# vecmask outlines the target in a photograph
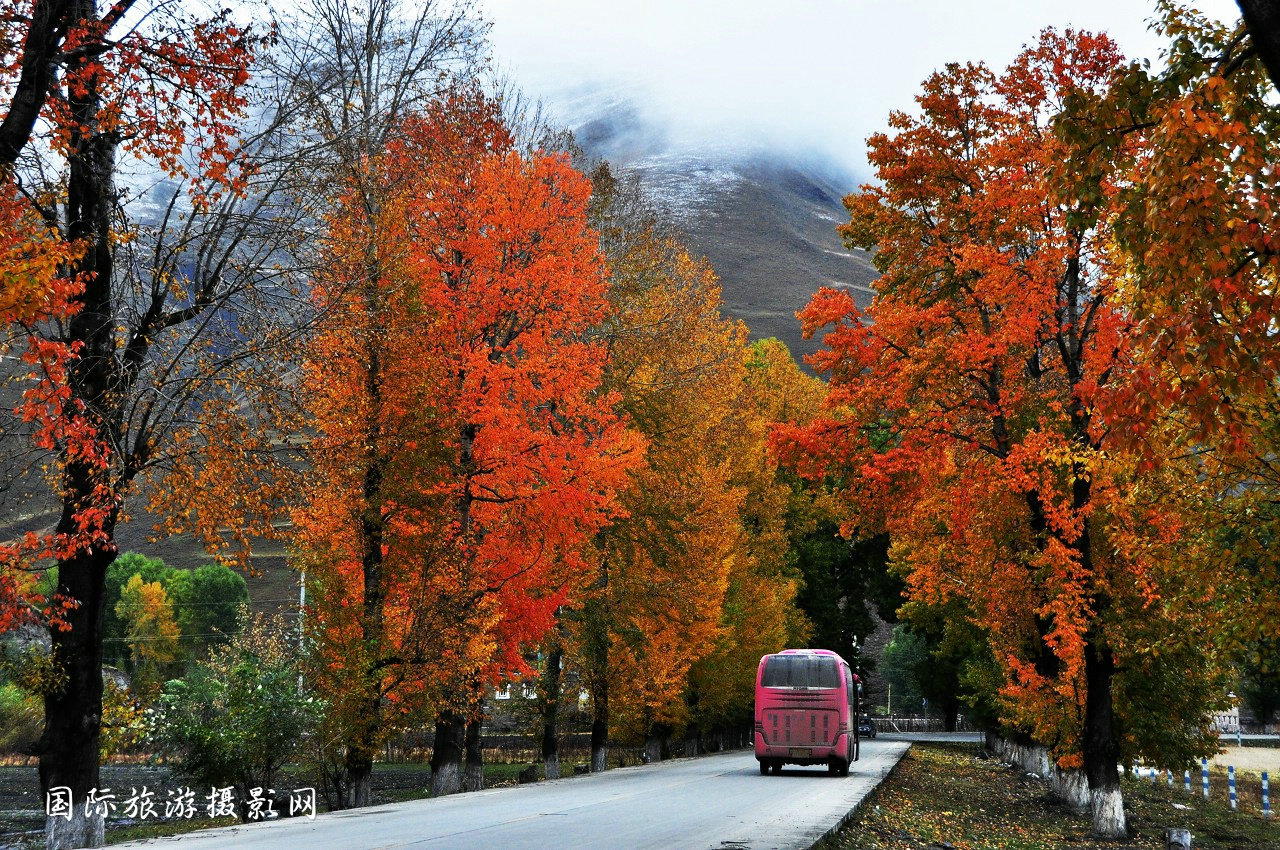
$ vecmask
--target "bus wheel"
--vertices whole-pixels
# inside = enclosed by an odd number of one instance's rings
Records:
[[[782,767],[782,762],[779,760],[772,762],[771,768],[774,775],[780,775]]]
[[[762,760],[759,763],[759,769],[760,775],[768,775],[769,771],[769,764]]]

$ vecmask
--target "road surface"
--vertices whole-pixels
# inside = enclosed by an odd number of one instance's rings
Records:
[[[807,848],[843,820],[906,752],[907,741],[863,741],[862,756],[846,779],[828,775],[823,767],[786,766],[780,776],[761,776],[750,750],[613,770],[600,774],[521,786],[323,814],[310,821],[301,818],[223,828],[114,846],[161,848],[176,844],[183,850],[254,850],[277,847],[292,850],[349,850],[399,847],[534,850],[549,848]]]

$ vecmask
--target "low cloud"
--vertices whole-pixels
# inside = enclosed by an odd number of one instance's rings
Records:
[[[531,95],[543,97],[552,108],[572,112],[586,86],[625,93],[675,148],[727,143],[828,156],[854,174],[865,176],[864,139],[883,126],[890,109],[909,108],[923,78],[948,61],[981,60],[1000,68],[1046,25],[1108,31],[1129,56],[1156,59],[1162,41],[1147,26],[1155,5],[1147,0],[1079,0],[1075,3],[995,1],[985,2],[842,0],[736,0],[649,0],[642,4],[595,0],[483,0],[482,11],[493,22],[495,57]],[[1199,6],[1216,17],[1233,20],[1239,15],[1233,0],[1212,0]]]

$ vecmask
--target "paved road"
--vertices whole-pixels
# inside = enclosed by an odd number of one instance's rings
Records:
[[[786,767],[780,776],[760,776],[753,755],[747,751],[612,770],[603,774],[320,815],[313,822],[302,819],[215,829],[178,837],[118,845],[128,847],[181,845],[181,850],[256,850],[260,848],[290,848],[294,850],[347,850],[402,847],[531,850],[549,848],[807,848],[847,815],[907,751],[908,742],[864,741],[861,759],[853,765],[849,778],[830,777],[823,768]]]

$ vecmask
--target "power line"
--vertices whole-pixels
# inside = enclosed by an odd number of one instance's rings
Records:
[[[161,637],[110,638],[104,638],[102,643],[110,643],[117,642],[130,643],[173,640],[180,641],[185,639],[200,638],[229,637],[240,634],[241,630],[236,632],[200,634],[188,635],[179,635],[173,638]]]

